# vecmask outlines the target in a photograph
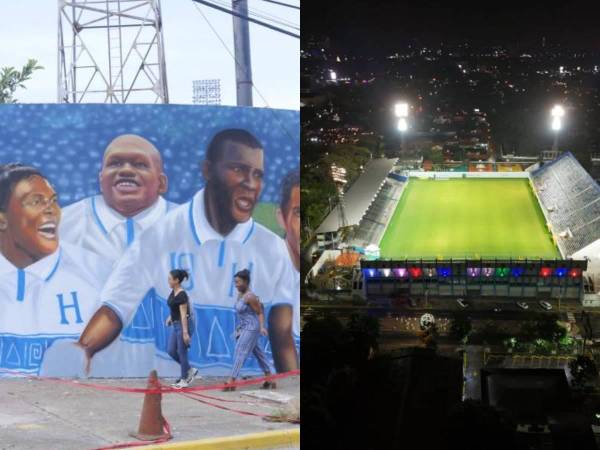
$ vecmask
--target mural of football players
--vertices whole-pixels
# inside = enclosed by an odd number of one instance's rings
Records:
[[[285,231],[285,242],[288,254],[288,274],[286,278],[288,296],[275,299],[269,314],[269,334],[274,363],[278,373],[298,369],[298,357],[295,342],[300,340],[300,294],[299,289],[300,271],[300,180],[298,170],[293,170],[282,181],[279,207],[277,211],[278,222]]]
[[[140,136],[132,134],[125,134],[117,137],[110,142],[104,153],[99,179],[101,194],[86,198],[64,208],[60,232],[62,240],[95,252],[116,261],[141,233],[167,214],[175,205],[160,196],[168,190],[168,180],[163,170],[163,163],[160,152],[151,142]]]
[[[90,251],[59,241],[58,229],[61,221],[61,211],[55,190],[49,182],[37,169],[20,164],[14,163],[0,166],[0,368],[38,374],[46,350],[55,340],[70,339],[74,343],[100,304],[100,290],[109,274],[111,262]]]
[[[252,215],[262,193],[264,172],[264,153],[262,145],[250,132],[242,129],[227,129],[217,133],[208,144],[201,171],[206,185],[197,192],[189,202],[178,207],[165,218],[145,232],[125,253],[116,265],[101,295],[103,303],[82,334],[80,342],[90,357],[113,341],[123,327],[127,325],[141,300],[153,288],[158,301],[165,303],[169,293],[163,275],[174,268],[186,269],[190,275],[186,289],[193,305],[197,308],[206,329],[213,326],[233,330],[235,317],[232,310],[235,300],[234,274],[246,267],[252,274],[252,290],[265,304],[274,302],[281,297],[287,298],[289,257],[284,240],[253,220]],[[205,348],[202,358],[213,358],[216,363],[232,364],[232,349],[229,343],[212,357]]]

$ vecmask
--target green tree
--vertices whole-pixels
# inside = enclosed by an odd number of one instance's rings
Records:
[[[536,325],[537,331],[537,338],[545,340],[550,342],[557,343],[561,341],[566,335],[566,329],[557,323],[558,319],[557,315],[550,315],[541,320],[537,321]]]
[[[369,358],[372,353],[378,349],[378,340],[380,333],[380,327],[379,320],[375,317],[357,313],[353,313],[350,317],[350,319],[345,328],[345,342],[342,351],[344,360],[351,365],[356,367]]]
[[[18,100],[13,96],[18,88],[26,88],[24,83],[30,79],[34,71],[37,70],[43,69],[43,67],[39,65],[35,59],[29,59],[27,63],[26,63],[20,72],[13,67],[5,67],[0,70],[0,103],[16,103]]]
[[[558,324],[558,316],[554,315],[547,315],[542,319],[532,322],[526,322],[521,329],[521,337],[526,341],[532,342],[540,339],[554,343],[558,343],[566,337],[567,332],[565,328]]]
[[[452,320],[450,328],[450,337],[457,340],[462,341],[466,339],[470,333],[472,329],[472,324],[470,319],[465,317],[457,317]]]
[[[576,387],[583,387],[587,382],[595,380],[598,375],[598,370],[594,361],[590,357],[583,355],[578,355],[577,358],[569,362],[569,367],[572,377],[572,385]]]

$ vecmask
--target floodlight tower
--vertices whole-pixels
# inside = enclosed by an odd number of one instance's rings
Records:
[[[168,103],[168,94],[160,0],[58,0],[58,103],[71,103],[96,102],[103,103]]]
[[[344,193],[344,187],[347,183],[346,176],[347,172],[345,168],[337,166],[333,163],[330,170],[332,178],[337,188],[338,200],[338,224],[339,230],[348,226],[347,218],[345,212]]]
[[[564,108],[560,105],[555,105],[551,111],[552,122],[551,123],[551,127],[555,134],[554,137],[554,141],[553,145],[552,150],[557,151],[558,149],[558,136],[560,131],[562,127],[562,118],[565,113]]]
[[[401,140],[400,151],[404,150],[404,141],[405,133],[408,128],[408,123],[409,107],[408,103],[404,102],[395,103],[394,110],[395,115],[398,119],[397,128],[400,133]]]

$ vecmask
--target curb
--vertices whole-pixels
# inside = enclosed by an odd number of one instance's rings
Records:
[[[300,446],[300,428],[292,428],[288,429],[232,436],[204,439],[193,441],[188,441],[176,443],[168,443],[144,446],[144,450],[229,450],[252,449],[262,449],[289,446]]]

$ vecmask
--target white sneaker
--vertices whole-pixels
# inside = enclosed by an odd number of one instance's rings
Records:
[[[186,380],[181,379],[179,382],[172,386],[177,389],[187,388],[189,385],[189,384]]]
[[[178,384],[181,382],[181,378],[178,379],[174,382],[170,384],[170,386],[176,388],[174,387],[178,387]]]
[[[187,375],[186,382],[189,384],[193,383],[192,382],[196,377],[200,379],[202,377],[198,376],[198,369],[193,367],[191,367],[188,372],[188,377]]]

